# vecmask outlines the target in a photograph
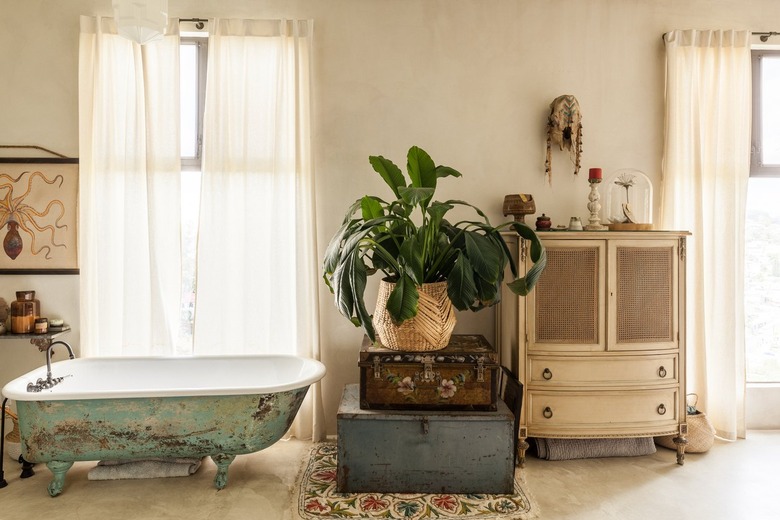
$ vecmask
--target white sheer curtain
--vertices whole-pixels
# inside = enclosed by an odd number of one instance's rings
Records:
[[[180,180],[179,129],[179,47],[178,24],[174,19],[167,34],[161,41],[141,46],[117,35],[112,18],[82,17],[79,52],[79,112],[80,198],[79,241],[81,300],[81,349],[84,356],[168,354],[173,352],[179,310],[180,278],[179,230],[180,214],[179,186]]]
[[[193,341],[195,354],[233,354],[255,352],[289,353],[319,359],[318,284],[313,193],[314,183],[310,144],[310,70],[312,21],[216,20],[211,21],[204,126],[202,193],[197,259],[197,299]],[[295,423],[293,435],[318,439],[324,434],[318,384],[314,386]]]
[[[664,160],[661,209],[664,228],[690,230],[693,236],[688,239],[688,392],[695,392],[720,436],[727,439],[745,437],[744,398],[745,375],[743,289],[744,269],[744,220],[750,155],[751,65],[749,31],[701,31],[687,30],[666,33],[666,112]]]

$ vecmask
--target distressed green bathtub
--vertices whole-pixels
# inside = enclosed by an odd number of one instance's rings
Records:
[[[44,366],[7,384],[2,391],[4,396],[16,401],[23,456],[29,462],[46,464],[54,475],[47,489],[52,497],[62,493],[66,473],[75,461],[147,458],[152,457],[211,457],[218,466],[214,484],[220,490],[226,485],[228,468],[236,455],[259,451],[277,442],[288,430],[310,386],[324,376],[325,368],[319,361],[292,356],[267,355],[231,357],[99,358],[87,358],[62,361],[52,364],[52,376],[65,378],[53,388],[36,393],[27,392],[27,384],[47,375]]]

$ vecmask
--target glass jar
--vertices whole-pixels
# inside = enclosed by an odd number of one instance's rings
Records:
[[[35,320],[40,317],[40,302],[35,297],[35,291],[16,291],[16,300],[11,303],[11,333],[24,334],[34,332]]]
[[[34,332],[37,334],[45,334],[48,332],[49,324],[47,318],[36,318],[34,326]]]

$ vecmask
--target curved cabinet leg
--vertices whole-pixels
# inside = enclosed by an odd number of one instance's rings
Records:
[[[217,489],[222,489],[227,485],[228,477],[228,469],[230,465],[235,458],[235,455],[227,454],[217,454],[210,456],[217,466],[217,473],[214,480],[214,484]]]
[[[49,461],[46,465],[53,474],[54,477],[48,486],[48,491],[50,496],[54,497],[60,494],[62,491],[65,479],[66,472],[71,468],[74,463],[73,461]]]
[[[522,468],[524,468],[526,457],[526,451],[531,447],[524,437],[519,438],[518,446],[519,466]]]
[[[677,464],[684,465],[685,455],[685,448],[688,442],[686,438],[683,434],[680,434],[672,439],[676,446],[677,450]]]

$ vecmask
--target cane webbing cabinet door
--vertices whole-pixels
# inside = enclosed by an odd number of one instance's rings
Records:
[[[498,310],[497,341],[504,351],[510,344],[518,349],[516,370],[523,387],[524,396],[519,429],[520,461],[524,461],[527,438],[596,438],[647,437],[674,434],[677,445],[677,463],[683,464],[687,430],[685,403],[685,244],[687,232],[658,231],[538,232],[547,250],[547,266],[533,292],[513,305],[514,316]],[[523,239],[513,241],[519,265],[531,266]],[[513,297],[506,293],[502,299]]]
[[[606,314],[605,308],[606,250],[605,241],[585,240],[575,243],[564,240],[549,240],[544,242],[547,249],[548,263],[538,282],[537,289],[527,297],[528,315],[534,318],[528,320],[529,351],[604,351]]]

